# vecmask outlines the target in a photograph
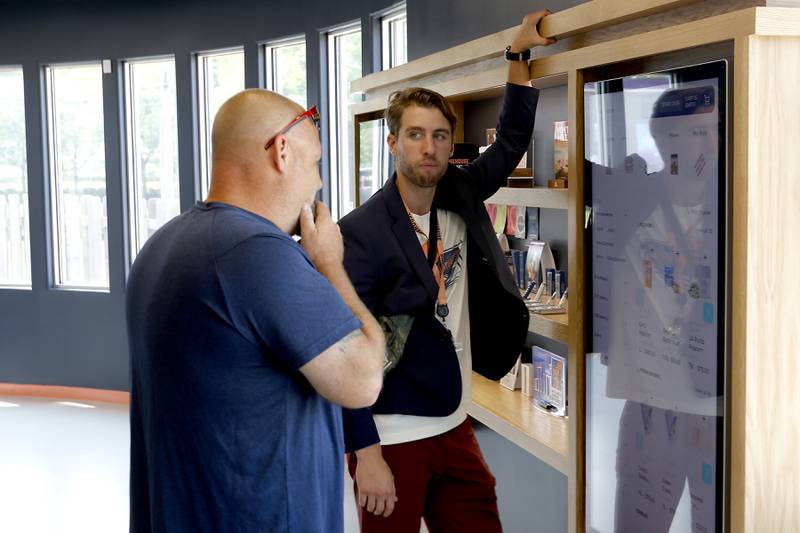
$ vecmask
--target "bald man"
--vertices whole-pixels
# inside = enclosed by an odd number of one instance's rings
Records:
[[[215,118],[212,137],[212,181],[208,198],[172,220],[150,238],[134,262],[127,285],[126,304],[132,377],[131,436],[130,530],[134,532],[252,532],[342,531],[343,456],[340,408],[373,404],[381,387],[384,343],[381,329],[359,299],[342,266],[342,238],[325,205],[310,206],[321,185],[318,167],[321,152],[314,109],[305,112],[286,98],[264,90],[246,90],[226,101]],[[301,245],[290,238],[299,229]]]

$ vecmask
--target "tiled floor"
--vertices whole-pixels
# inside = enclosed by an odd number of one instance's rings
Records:
[[[0,396],[0,533],[121,533],[128,531],[129,424],[127,406],[108,403]],[[354,533],[358,531],[351,483],[348,476],[345,486],[345,533]]]

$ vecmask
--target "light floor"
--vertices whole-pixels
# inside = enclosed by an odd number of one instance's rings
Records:
[[[99,533],[128,531],[128,469],[129,434],[127,405],[30,398],[0,397],[0,531],[11,533]]]
[[[0,533],[120,533],[128,531],[129,426],[128,406],[94,402],[0,396]],[[346,474],[345,491],[345,533],[358,532],[351,482]]]

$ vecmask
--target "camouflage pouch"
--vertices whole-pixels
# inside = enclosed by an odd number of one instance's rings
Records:
[[[376,317],[383,330],[386,341],[386,347],[383,371],[385,375],[398,364],[402,356],[408,336],[414,321],[414,317],[410,315],[396,315],[392,316],[384,316]]]

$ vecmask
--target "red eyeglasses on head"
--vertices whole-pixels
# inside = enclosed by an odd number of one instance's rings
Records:
[[[307,118],[313,121],[315,126],[319,131],[320,125],[320,116],[316,106],[315,105],[298,115],[288,124],[266,142],[264,149],[267,150],[273,145],[278,135],[286,134],[290,129]]]

